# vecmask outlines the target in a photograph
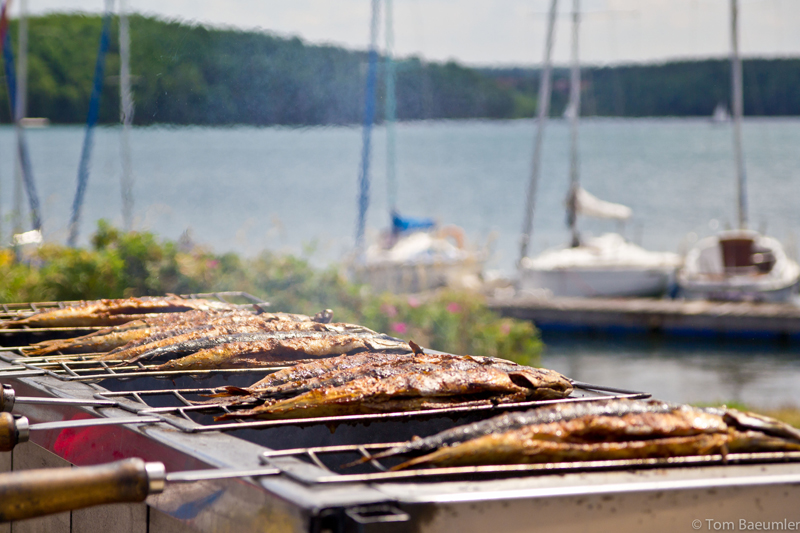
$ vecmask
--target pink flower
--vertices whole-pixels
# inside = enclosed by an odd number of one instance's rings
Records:
[[[511,325],[507,323],[502,323],[500,327],[500,330],[502,334],[507,335],[510,333],[511,329]]]
[[[451,313],[456,314],[454,313],[458,313],[462,310],[459,304],[455,302],[452,302],[447,305],[446,310]]]
[[[399,322],[397,323],[393,323],[391,327],[393,331],[399,334],[404,334],[408,331],[408,327],[405,323]]]
[[[387,304],[383,304],[380,309],[383,313],[389,317],[395,317],[398,313],[397,308],[393,305]]]
[[[413,296],[409,296],[407,302],[410,307],[415,308],[419,307],[421,304],[421,302],[417,297]]]
[[[219,261],[217,260],[208,260],[206,264],[207,264],[207,268],[211,269],[215,268],[219,265]]]

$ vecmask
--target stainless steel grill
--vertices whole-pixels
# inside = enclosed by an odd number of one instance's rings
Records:
[[[12,350],[0,354],[0,382],[12,384],[20,396],[113,401],[113,406],[21,403],[14,410],[36,422],[103,417],[157,417],[163,422],[139,426],[104,426],[37,432],[31,440],[76,465],[98,464],[130,455],[164,462],[170,471],[204,468],[250,468],[264,464],[274,467],[278,474],[253,480],[219,480],[169,488],[164,494],[148,499],[148,504],[201,530],[261,531],[265,524],[279,524],[289,530],[321,532],[358,531],[469,531],[501,528],[505,531],[529,531],[534,516],[542,527],[556,527],[564,531],[642,529],[665,531],[688,528],[698,508],[719,518],[750,519],[785,518],[800,495],[800,453],[734,454],[664,459],[422,469],[390,471],[397,459],[373,460],[346,469],[344,465],[408,439],[511,410],[563,402],[582,402],[611,398],[647,398],[649,394],[575,382],[576,392],[568,399],[412,412],[280,420],[213,422],[213,416],[227,411],[220,405],[197,405],[206,393],[222,385],[248,386],[276,368],[223,371],[162,372],[143,364],[120,366],[94,362],[82,355],[24,359]],[[193,508],[193,515],[186,519],[185,506]],[[42,306],[34,303],[25,312]],[[9,306],[7,312],[23,312]]]

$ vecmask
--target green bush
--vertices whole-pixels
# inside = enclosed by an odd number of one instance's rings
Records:
[[[225,291],[244,291],[269,301],[274,310],[310,314],[329,308],[334,310],[335,320],[362,324],[372,329],[394,335],[432,349],[454,353],[493,356],[511,359],[528,364],[538,364],[542,345],[537,331],[532,323],[500,317],[487,308],[482,297],[473,293],[444,291],[424,296],[371,295],[367,290],[346,280],[337,268],[314,269],[302,258],[265,252],[248,260],[231,253],[218,255],[198,246],[184,246],[168,241],[161,241],[149,232],[122,232],[101,220],[90,249],[74,249],[52,244],[43,246],[24,262],[16,262],[11,251],[0,251],[0,301],[7,302],[117,298],[134,296]]]

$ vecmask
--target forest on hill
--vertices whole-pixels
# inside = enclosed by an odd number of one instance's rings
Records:
[[[141,125],[158,123],[213,125],[231,124],[292,125],[355,124],[362,118],[367,53],[331,46],[313,45],[296,38],[279,37],[269,33],[218,29],[137,15],[130,17],[131,65],[136,110],[134,122]],[[454,62],[427,62],[414,57],[397,60],[397,111],[399,120],[484,118],[499,119],[528,117],[534,115],[539,75],[538,69],[508,68],[470,68]],[[729,101],[729,64],[723,59],[609,67],[588,67],[583,70],[583,114],[604,116],[709,116],[717,104]],[[85,122],[102,23],[99,15],[51,14],[29,18],[28,116],[45,117],[54,123],[80,123]],[[800,59],[754,59],[744,61],[746,115],[800,115]],[[100,123],[113,123],[119,120],[119,54],[115,19],[106,64],[106,76],[101,102]],[[557,68],[554,77],[553,115],[562,113],[568,93],[568,72]],[[9,106],[0,104],[0,121],[9,122]],[[10,22],[12,43],[16,43],[17,21]],[[7,101],[5,79],[0,85],[0,100]],[[384,98],[379,78],[378,100]],[[382,120],[380,104],[377,119]]]

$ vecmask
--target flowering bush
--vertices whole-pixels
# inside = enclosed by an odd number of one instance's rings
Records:
[[[401,296],[385,294],[367,303],[360,322],[379,331],[384,331],[429,348],[452,353],[491,356],[515,360],[527,364],[538,364],[542,346],[538,332],[530,322],[500,317],[486,307],[482,297],[474,294],[449,291],[442,291],[422,300],[416,296]]]

